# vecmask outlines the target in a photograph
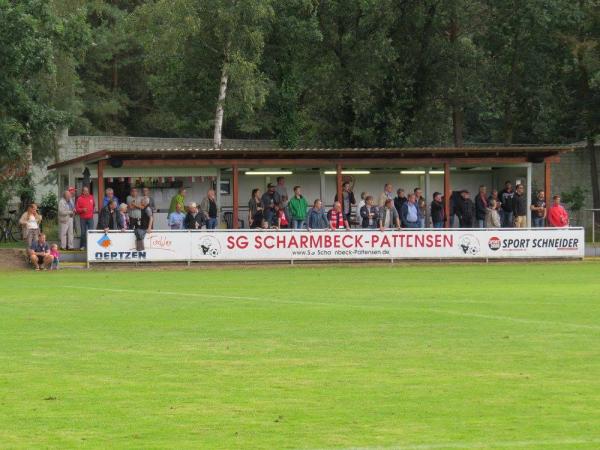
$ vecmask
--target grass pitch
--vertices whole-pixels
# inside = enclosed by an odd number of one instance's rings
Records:
[[[0,273],[0,448],[196,448],[219,449],[258,448],[328,448],[469,449],[478,448],[600,449],[600,263],[574,263],[319,267],[285,267],[166,271],[116,270]]]

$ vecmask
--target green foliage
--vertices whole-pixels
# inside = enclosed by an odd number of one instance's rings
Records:
[[[34,203],[35,199],[35,187],[32,183],[31,175],[29,174],[19,180],[16,186],[16,194],[20,200],[20,211],[24,211],[30,204]]]
[[[507,0],[425,0],[417,2],[358,0],[202,0],[0,0],[0,67],[7,68],[0,72],[0,167],[12,162],[28,164],[30,147],[36,160],[54,157],[56,150],[55,131],[67,126],[73,134],[122,134],[144,136],[210,136],[215,120],[221,77],[227,75],[223,130],[225,137],[277,138],[282,145],[377,146],[422,145],[479,142],[561,143],[593,138],[600,133],[600,11],[597,0],[568,0],[515,2]]]
[[[570,191],[561,193],[561,197],[562,201],[568,205],[570,210],[575,213],[581,210],[585,204],[586,196],[588,190],[583,188],[580,186],[576,186]]]
[[[45,218],[50,217],[56,217],[58,210],[58,199],[56,193],[52,191],[50,191],[44,195],[40,204],[41,213]]]

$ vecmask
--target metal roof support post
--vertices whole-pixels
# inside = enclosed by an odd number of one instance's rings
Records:
[[[532,203],[532,164],[531,162],[527,164],[527,227],[532,227],[532,221],[530,207]]]
[[[232,191],[233,200],[232,198],[233,216],[233,221],[232,228],[236,230],[239,226],[239,180],[238,167],[236,163],[232,165],[232,182],[233,186]]]
[[[342,187],[343,182],[342,179],[342,165],[338,162],[336,165],[336,186],[337,197],[338,201],[343,202]]]
[[[425,213],[425,228],[429,228],[430,218],[430,208],[427,207],[428,201],[429,203],[431,197],[431,193],[430,174],[431,168],[430,167],[426,169],[424,189],[424,197],[426,206]]]
[[[452,193],[450,185],[450,165],[447,161],[444,164],[444,206],[446,221],[446,227],[451,227],[452,223],[451,224],[450,209],[450,197]]]

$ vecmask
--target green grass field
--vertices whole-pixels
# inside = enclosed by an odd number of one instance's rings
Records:
[[[0,272],[0,448],[19,448],[254,449],[317,448],[475,449],[515,448],[548,449],[600,449],[600,262],[581,262],[573,263],[317,267],[286,267],[164,271],[136,270],[66,270],[56,273]]]

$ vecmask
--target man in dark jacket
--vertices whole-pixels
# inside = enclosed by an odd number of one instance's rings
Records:
[[[401,188],[397,190],[397,197],[394,198],[394,205],[399,215],[401,214],[402,205],[407,201],[407,197],[406,197],[404,189]]]
[[[512,206],[514,225],[515,228],[523,228],[527,227],[527,219],[528,209],[527,200],[526,196],[524,192],[524,186],[520,184],[516,186],[516,191],[512,199]]]
[[[441,193],[435,192],[433,195],[433,200],[431,203],[430,210],[433,228],[443,228],[445,223],[445,208],[442,199]]]
[[[466,190],[461,191],[461,198],[458,202],[456,206],[456,210],[459,221],[459,226],[462,228],[472,228],[475,215],[475,206],[473,202],[470,198],[470,193]]]
[[[379,212],[379,208],[374,205],[374,200],[372,196],[367,196],[365,200],[365,205],[360,209],[359,213],[361,217],[361,228],[369,228],[373,229],[378,227]]]
[[[98,225],[98,229],[106,232],[110,230],[121,230],[123,227],[121,223],[120,215],[117,210],[116,198],[115,200],[114,198],[109,200],[106,206],[102,208],[99,214]]]
[[[488,203],[487,194],[487,190],[486,186],[482,185],[479,188],[479,193],[475,200],[475,206],[477,225],[480,228],[485,228],[485,221]]]
[[[204,226],[206,221],[205,216],[199,209],[196,203],[192,202],[188,208],[188,212],[184,220],[184,229],[200,229]]]
[[[509,181],[505,181],[505,188],[500,192],[499,196],[499,200],[501,203],[501,211],[502,227],[513,227],[513,222],[512,197],[514,196],[514,192],[512,188],[512,183]]]

